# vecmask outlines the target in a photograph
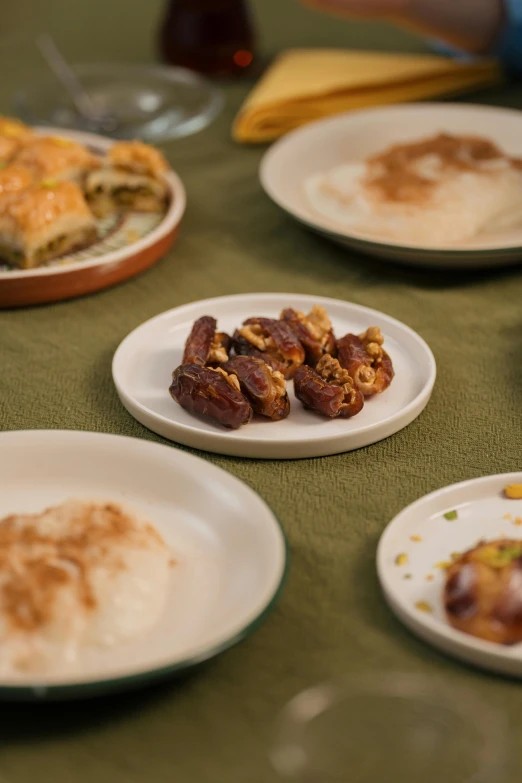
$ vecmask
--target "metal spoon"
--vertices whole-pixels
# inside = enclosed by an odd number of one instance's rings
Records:
[[[36,41],[37,45],[48,65],[70,96],[78,113],[86,122],[90,130],[97,132],[112,133],[118,128],[118,121],[114,116],[101,112],[97,109],[90,96],[71,67],[58,49],[54,40],[49,34],[41,34]]]

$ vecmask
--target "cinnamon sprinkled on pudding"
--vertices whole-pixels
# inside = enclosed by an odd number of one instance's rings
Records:
[[[511,161],[491,140],[470,136],[455,136],[442,133],[434,137],[411,144],[397,145],[379,155],[373,157],[368,160],[368,173],[366,184],[377,191],[382,199],[388,200],[417,203],[433,193],[441,177],[451,176],[458,172],[487,172],[487,164],[493,162],[518,165],[522,167],[522,161]]]
[[[483,232],[513,227],[521,222],[522,208],[522,160],[510,156],[489,139],[471,135],[440,134],[410,143],[395,145],[361,162],[347,163],[307,179],[305,186],[312,207],[327,218],[346,225],[355,232],[401,243],[414,243],[430,246],[450,245],[473,238]]]
[[[42,668],[52,660],[73,659],[82,647],[91,644],[110,644],[143,631],[155,622],[163,606],[172,556],[156,529],[148,523],[139,521],[115,504],[80,503],[73,501],[34,515],[12,515],[0,520],[0,671]]]

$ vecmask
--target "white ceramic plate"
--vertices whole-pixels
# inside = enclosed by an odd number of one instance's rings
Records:
[[[522,644],[509,647],[483,641],[452,628],[445,618],[442,601],[442,593],[445,575],[441,565],[451,560],[452,553],[463,553],[483,539],[492,540],[503,536],[522,540],[522,500],[510,500],[504,497],[503,489],[508,485],[522,483],[522,472],[486,477],[450,486],[425,496],[402,511],[387,527],[379,543],[377,558],[378,575],[387,601],[398,618],[420,637],[447,653],[478,666],[522,678]],[[395,558],[404,554],[408,561],[399,566]],[[455,510],[457,518],[449,521],[444,515]],[[412,540],[411,536],[420,537],[421,541]]]
[[[419,415],[429,401],[436,376],[435,360],[428,346],[415,332],[389,316],[358,305],[338,300],[295,294],[246,294],[205,300],[173,309],[146,322],[131,333],[117,349],[113,362],[113,378],[121,401],[137,420],[162,436],[195,448],[239,457],[285,459],[325,456],[366,446],[390,436],[409,424]],[[278,317],[284,306],[309,311],[314,304],[324,305],[329,314],[338,337],[349,332],[360,332],[372,325],[380,326],[385,337],[385,344],[394,364],[396,376],[390,388],[381,395],[368,400],[363,411],[351,420],[329,420],[304,410],[293,394],[293,383],[289,384],[292,409],[289,417],[281,422],[255,421],[233,432],[191,415],[173,401],[168,391],[173,370],[181,363],[184,344],[194,321],[203,315],[212,315],[217,318],[220,329],[231,333],[247,318],[253,316]]]
[[[172,550],[177,563],[172,572],[171,591],[161,620],[149,633],[114,648],[94,648],[77,664],[39,678],[28,675],[0,679],[0,695],[12,697],[85,695],[128,687],[186,669],[221,652],[251,632],[273,606],[283,582],[287,564],[285,538],[277,519],[259,496],[233,476],[207,462],[170,447],[136,439],[96,433],[38,430],[0,433],[0,466],[3,484],[0,499],[0,518],[12,512],[35,512],[72,498],[121,502],[154,524]]]
[[[38,268],[27,270],[9,268],[0,261],[0,307],[15,307],[52,302],[94,292],[123,281],[147,269],[165,255],[175,241],[186,208],[186,196],[183,184],[176,173],[170,169],[166,176],[170,191],[170,204],[164,213],[130,213],[118,219],[111,217],[98,221],[99,239],[87,248]],[[64,136],[87,146],[96,153],[102,156],[114,141],[105,137],[88,133],[52,128],[34,128],[38,134]]]
[[[522,157],[522,112],[483,106],[442,103],[438,104],[410,104],[348,113],[312,123],[287,135],[273,145],[264,156],[260,170],[261,183],[269,196],[282,208],[307,226],[335,241],[365,253],[391,260],[428,266],[455,266],[482,267],[508,264],[522,260],[522,227],[493,234],[485,234],[461,245],[433,247],[379,241],[370,236],[354,232],[339,222],[325,217],[312,208],[304,191],[304,182],[308,177],[348,162],[363,160],[382,151],[391,144],[411,142],[440,132],[480,135],[491,139],[512,156]]]

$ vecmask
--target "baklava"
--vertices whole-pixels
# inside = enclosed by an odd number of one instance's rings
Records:
[[[67,181],[73,181],[82,184],[87,174],[100,166],[99,158],[90,152],[85,146],[65,138],[46,136],[36,138],[22,148],[15,158],[15,162],[28,168],[32,171],[36,179],[42,180]]]
[[[34,177],[31,171],[25,167],[12,163],[3,168],[0,168],[0,211],[4,211],[8,204],[19,196],[20,193],[30,188],[34,183]]]
[[[168,196],[168,187],[165,177],[168,168],[168,164],[161,153],[154,148],[141,142],[116,142],[109,150],[103,167],[89,174],[86,181],[86,197],[95,215],[101,217],[116,211],[158,212],[164,210]]]
[[[0,116],[0,167],[10,162],[20,149],[30,140],[35,136],[30,128],[16,120]]]
[[[66,254],[92,243],[97,235],[95,220],[78,185],[71,182],[62,182],[51,185],[37,185],[21,192],[0,213],[0,256],[11,264],[26,269],[38,267],[55,258]]]

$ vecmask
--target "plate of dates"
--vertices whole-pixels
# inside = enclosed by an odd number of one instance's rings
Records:
[[[290,459],[326,456],[367,446],[395,434],[419,416],[430,399],[436,376],[435,360],[429,346],[413,330],[387,315],[359,305],[338,300],[298,294],[263,293],[226,296],[195,302],[167,311],[142,324],[124,339],[113,356],[113,379],[122,404],[142,425],[173,441],[202,450],[246,458]]]
[[[522,472],[487,476],[444,487],[421,498],[400,512],[390,523],[381,537],[377,555],[377,570],[385,599],[398,618],[419,637],[448,654],[479,667],[522,678]]]

